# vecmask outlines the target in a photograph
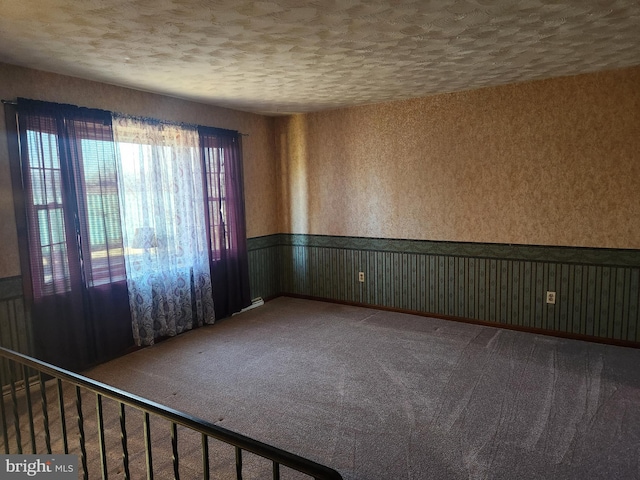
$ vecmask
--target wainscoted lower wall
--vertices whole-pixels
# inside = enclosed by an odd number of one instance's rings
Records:
[[[249,253],[252,296],[271,297],[280,294],[292,294],[463,318],[572,335],[593,337],[624,342],[640,342],[640,250],[630,250],[399,240],[290,234],[279,234],[249,239]],[[546,291],[557,291],[556,305],[545,304]],[[365,282],[358,282],[358,272],[365,272]]]
[[[26,312],[24,299],[22,289],[21,277],[0,278],[0,346],[14,350],[22,353],[29,354],[33,354],[31,325]]]
[[[628,250],[415,241],[308,235],[274,234],[248,240],[251,296],[268,298],[283,294],[292,294],[434,314],[627,342],[640,342],[640,250]],[[28,354],[32,352],[32,333],[25,306],[20,277],[0,278],[0,345]],[[545,304],[546,290],[558,292],[556,305]],[[358,282],[359,271],[365,272],[365,283]]]
[[[283,263],[282,258],[282,250],[281,246],[285,245],[289,236],[282,234],[276,234],[267,236],[248,238],[248,253],[249,263],[250,285],[251,294],[252,298],[262,297],[265,300],[283,293],[282,282]]]

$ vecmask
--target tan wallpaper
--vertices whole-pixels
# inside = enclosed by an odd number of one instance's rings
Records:
[[[282,232],[436,240],[627,248],[640,248],[640,66],[630,69],[555,79],[277,119],[277,146],[279,150],[281,191],[280,206]]]
[[[0,98],[13,99],[20,96],[239,130],[250,135],[243,138],[248,237],[282,232],[461,241],[628,248],[640,247],[640,67],[616,71],[492,88],[425,98],[274,119],[78,79],[0,64]],[[19,275],[19,267],[4,118],[0,114],[0,277]]]
[[[7,100],[21,97],[66,103],[174,121],[193,123],[236,130],[248,135],[243,138],[244,170],[248,237],[277,233],[277,178],[275,164],[273,126],[273,118],[183,101],[179,99],[18,67],[0,63],[0,97]],[[9,172],[6,129],[4,113],[0,113],[0,278],[20,274],[12,195]]]

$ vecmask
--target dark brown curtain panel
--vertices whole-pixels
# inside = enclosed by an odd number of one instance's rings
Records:
[[[20,99],[17,108],[20,143],[20,156],[27,231],[19,233],[21,242],[28,244],[29,271],[22,274],[29,276],[31,292],[26,292],[31,308],[36,354],[39,358],[63,367],[78,370],[121,353],[133,344],[125,273],[111,116],[106,112]]]
[[[242,168],[240,137],[237,132],[204,127],[198,129],[204,169],[206,213],[209,227],[208,232],[210,248],[211,274],[213,286],[213,293],[216,318],[223,318],[241,310],[251,304],[249,285],[249,278]]]

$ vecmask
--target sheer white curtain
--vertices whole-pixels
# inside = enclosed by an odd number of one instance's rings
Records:
[[[151,345],[157,337],[176,335],[197,325],[214,322],[214,313],[205,220],[202,168],[200,159],[198,134],[196,129],[119,116],[113,116],[113,131],[118,157],[119,194],[122,211],[125,260],[135,342],[139,345]]]

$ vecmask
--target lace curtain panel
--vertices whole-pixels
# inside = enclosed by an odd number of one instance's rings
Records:
[[[137,345],[152,345],[155,338],[175,335],[194,327],[214,323],[214,313],[203,190],[203,172],[200,158],[198,133],[195,128],[147,122],[135,118],[113,116],[113,132],[116,149],[125,261],[134,337]]]

